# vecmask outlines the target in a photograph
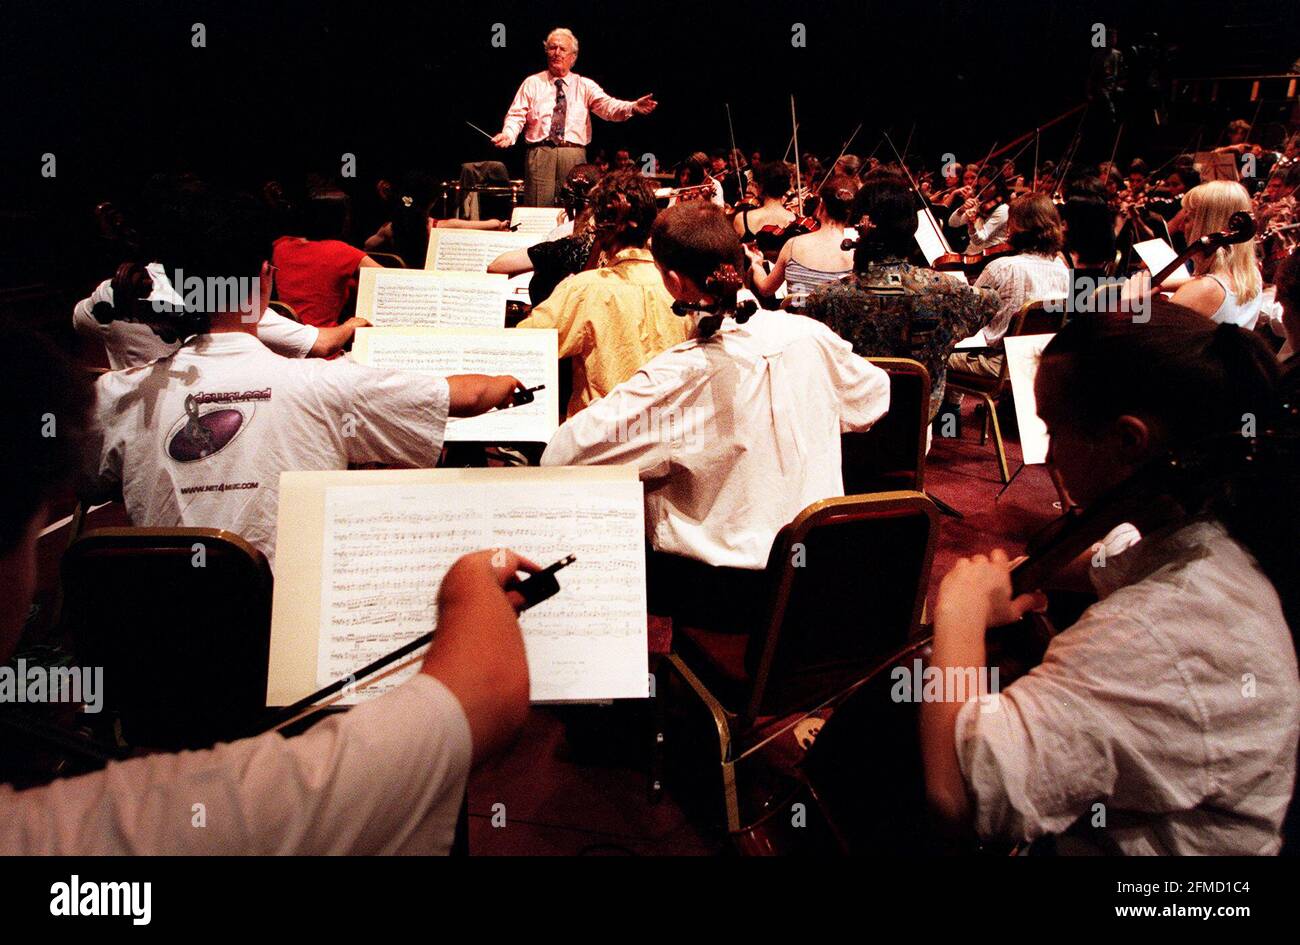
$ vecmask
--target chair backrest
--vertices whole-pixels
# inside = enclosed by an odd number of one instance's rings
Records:
[[[399,255],[392,253],[368,251],[367,255],[376,262],[380,263],[384,268],[407,268],[405,262]]]
[[[1061,301],[1053,301],[1050,306],[1046,301],[1033,301],[1026,304],[1020,312],[1018,330],[1009,334],[1020,335],[1054,334],[1063,328],[1067,317],[1066,304]]]
[[[924,491],[924,469],[931,385],[929,373],[921,363],[907,358],[868,358],[870,362],[886,372],[890,383],[890,404],[888,412],[867,431],[841,434],[843,480],[845,493],[851,495],[902,489]]]
[[[264,713],[269,654],[272,575],[265,556],[234,533],[212,528],[111,528],[88,531],[63,556],[63,628],[76,647],[81,666],[103,667],[105,707],[119,715],[124,739],[133,746],[166,749],[200,747],[244,734]]]
[[[267,304],[270,309],[283,316],[293,321],[301,323],[301,319],[293,306],[279,300],[271,300]]]
[[[745,713],[748,722],[760,716],[781,715],[814,707],[868,674],[880,661],[901,648],[918,632],[938,529],[938,513],[933,503],[921,492],[901,491],[828,499],[808,507],[776,536],[766,571],[774,591],[768,626],[751,638],[747,660],[751,665],[752,688]]]

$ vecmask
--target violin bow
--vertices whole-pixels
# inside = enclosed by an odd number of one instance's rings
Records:
[[[1090,105],[1085,105],[1079,124],[1074,135],[1063,153],[1061,162],[1056,169],[1053,176],[1053,196],[1057,195],[1066,182],[1066,175],[1081,142],[1084,125]]]
[[[906,165],[902,161],[899,153],[887,131],[884,131],[884,138],[900,161],[914,194],[921,203],[922,210],[939,240],[941,246],[946,246],[946,242],[939,226],[933,215],[929,205],[921,195],[915,179]]]
[[[791,149],[795,141],[794,134],[788,143],[782,159],[783,162],[788,161]],[[795,131],[797,134],[797,124],[795,127]]]
[[[796,194],[799,210],[798,216],[804,217],[804,204],[801,180],[801,165],[797,134],[798,126],[795,109],[795,98],[792,93],[790,97],[791,106],[792,128],[793,128],[792,141],[795,156]]]
[[[1112,150],[1110,159],[1108,163],[1108,167],[1110,171],[1117,171],[1115,160],[1118,152],[1118,148],[1124,127],[1124,123],[1122,121],[1117,130],[1117,135]]]
[[[728,103],[724,103],[726,111],[731,145],[731,162],[733,163],[738,185],[737,198],[737,204],[745,199],[745,186],[741,173],[737,156],[737,150],[731,111]]]
[[[831,166],[832,170],[843,157],[863,126],[864,125],[860,122],[845,143],[841,151],[834,162]],[[824,176],[813,196],[817,197],[831,175],[829,170]]]
[[[1010,160],[1013,164],[1024,152],[1033,141],[1031,138],[1014,154]],[[991,179],[987,184],[976,193],[975,198],[978,200],[983,194],[1000,176],[1000,172]]]
[[[910,144],[913,138],[917,122],[913,121],[899,163],[905,165],[907,155],[910,151]]]
[[[1039,146],[1040,128],[1035,128],[1034,147],[1034,163],[1033,176],[1031,190],[1035,193],[1037,192],[1039,163]]]

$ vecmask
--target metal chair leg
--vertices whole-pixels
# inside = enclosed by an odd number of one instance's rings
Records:
[[[996,411],[996,404],[988,396],[984,395],[988,415],[991,421],[996,452],[1003,484],[1010,482],[1010,475],[1003,441],[1000,429],[1000,424]]]

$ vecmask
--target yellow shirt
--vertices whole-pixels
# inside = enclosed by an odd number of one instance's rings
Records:
[[[559,357],[573,357],[573,392],[566,415],[571,417],[633,375],[646,361],[688,338],[689,320],[672,314],[672,297],[666,290],[648,249],[630,248],[618,252],[608,267],[580,272],[562,281],[551,295],[520,323],[518,328],[557,328]]]

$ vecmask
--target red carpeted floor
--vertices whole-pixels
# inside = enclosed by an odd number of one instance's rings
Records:
[[[590,716],[580,727],[589,742],[602,731],[619,745],[589,746],[579,757],[566,733],[575,730],[571,710],[534,709],[524,732],[510,752],[476,772],[470,782],[470,848],[473,855],[712,855],[731,851],[726,836],[703,815],[688,816],[674,800],[670,781],[666,795],[656,803],[649,802],[647,763],[648,741],[641,743],[644,727],[617,717],[617,709],[585,709]],[[1020,552],[1029,536],[1060,514],[1057,492],[1043,466],[1024,467],[1004,493],[992,441],[979,445],[979,426],[967,401],[962,439],[935,439],[927,465],[927,491],[962,513],[962,519],[943,516],[930,587],[931,601],[940,580],[959,557],[1000,547],[1014,555]],[[1001,411],[1011,472],[1021,467],[1012,410]],[[611,714],[608,726],[598,719],[601,711]]]
[[[625,704],[609,707],[536,708],[512,749],[474,773],[470,783],[470,849],[474,855],[706,855],[729,852],[727,837],[705,816],[688,814],[673,798],[671,781],[659,802],[650,802],[648,767],[650,729],[643,705]],[[927,467],[926,490],[963,514],[961,520],[943,515],[930,586],[931,601],[942,577],[959,557],[1000,546],[1017,554],[1029,536],[1059,514],[1056,492],[1043,466],[1024,467],[1004,493],[991,440],[981,447],[969,400],[961,439],[935,439]],[[50,532],[41,542],[42,574],[35,625],[49,612],[57,585],[58,560],[69,536],[66,526]],[[1021,465],[1012,410],[1003,411],[1009,466],[1014,473]],[[86,527],[125,524],[120,506],[109,506],[91,515]],[[57,518],[66,513],[65,503],[60,504]]]

